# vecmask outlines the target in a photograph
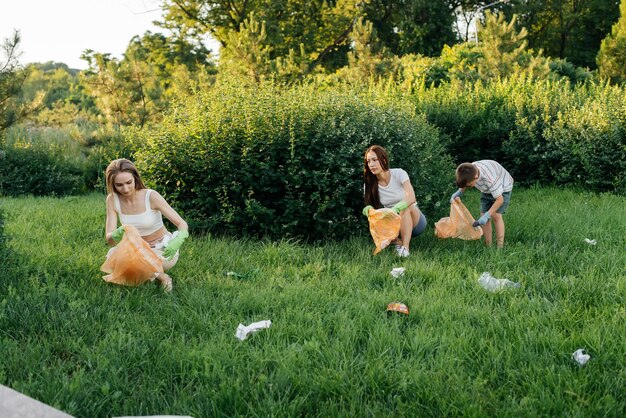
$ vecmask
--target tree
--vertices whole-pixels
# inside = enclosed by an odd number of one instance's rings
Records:
[[[19,45],[21,41],[19,31],[14,31],[13,37],[4,39],[2,46],[4,58],[0,61],[0,134],[7,128],[39,107],[42,97],[39,95],[29,102],[20,104],[16,101],[16,97],[20,92],[28,73],[19,65]]]
[[[400,56],[411,53],[432,56],[439,55],[444,45],[456,43],[457,38],[453,30],[455,18],[454,9],[457,3],[450,0],[443,1],[421,0],[372,0],[365,5],[365,18],[372,22],[380,42],[394,54]]]
[[[600,50],[597,57],[598,70],[600,75],[609,79],[614,83],[626,83],[626,0],[621,0],[620,7],[620,19],[613,25],[611,33],[602,41]]]
[[[507,77],[521,71],[542,77],[548,74],[549,68],[545,60],[538,56],[534,56],[532,52],[528,50],[527,32],[524,27],[518,32],[515,27],[517,18],[515,14],[510,21],[506,22],[504,14],[486,11],[484,28],[479,25],[480,35],[480,43],[482,55],[478,69],[483,80],[488,79]]]
[[[536,50],[543,49],[545,54],[554,58],[567,59],[576,65],[595,68],[595,58],[600,47],[601,42],[609,32],[611,27],[618,19],[618,1],[614,0],[511,0],[516,3],[506,11],[508,17],[515,13],[519,15],[519,27],[527,27],[529,47]]]
[[[263,46],[269,48],[267,56],[269,66],[298,69],[302,66],[303,74],[313,73],[319,66],[331,72],[344,65],[349,47],[349,35],[357,18],[363,14],[362,0],[163,0],[165,25],[169,27],[180,27],[182,32],[196,36],[208,33],[220,42],[222,49],[234,52],[235,47],[229,44],[243,44],[248,34],[242,34],[243,39],[235,35],[250,30],[253,21],[257,22],[264,31]],[[297,65],[288,65],[283,61],[298,55]]]
[[[333,75],[327,79],[331,82],[336,80],[357,84],[367,82],[371,80],[377,81],[384,77],[389,77],[394,75],[398,66],[398,58],[389,53],[377,37],[377,32],[372,22],[359,18],[355,24],[350,37],[352,40],[352,49],[348,54],[348,65],[340,69]]]
[[[147,31],[142,37],[137,36],[132,39],[121,60],[111,58],[109,54],[97,53],[91,50],[84,51],[82,58],[88,62],[89,68],[82,75],[84,84],[96,100],[97,106],[111,124],[118,125],[135,125],[142,127],[151,122],[158,121],[170,104],[174,95],[190,91],[196,83],[209,82],[207,75],[215,73],[214,65],[210,59],[210,52],[202,45],[188,43],[177,37],[167,37],[161,34]]]

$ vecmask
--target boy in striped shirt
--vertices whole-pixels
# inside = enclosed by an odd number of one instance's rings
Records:
[[[489,247],[492,243],[492,236],[491,219],[495,226],[496,243],[498,248],[504,248],[505,226],[503,216],[509,204],[514,181],[512,177],[504,167],[494,160],[482,160],[471,163],[461,163],[456,170],[456,183],[459,188],[451,197],[451,202],[455,199],[460,199],[467,187],[475,187],[482,192],[480,202],[481,217],[473,224],[482,227],[485,239],[485,244]]]

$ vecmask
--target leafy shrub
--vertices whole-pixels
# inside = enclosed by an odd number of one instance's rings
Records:
[[[7,148],[0,153],[0,195],[15,196],[29,194],[37,196],[44,195],[55,195],[59,196],[82,193],[85,189],[82,167],[58,160],[44,150],[38,150],[30,148]]]
[[[425,114],[429,122],[437,126],[450,137],[448,151],[457,163],[482,159],[494,159],[502,163],[520,184],[569,184],[586,186],[592,191],[625,193],[623,174],[626,166],[626,95],[623,88],[591,83],[572,85],[567,81],[533,80],[526,77],[515,77],[486,85],[476,84],[472,86],[450,83],[435,89],[422,89],[414,93],[417,111]]]
[[[133,145],[126,142],[119,131],[88,124],[83,126],[73,124],[62,127],[37,127],[26,125],[13,126],[8,130],[2,148],[0,175],[0,194],[17,196],[22,194],[45,195],[67,195],[78,194],[95,189],[104,190],[104,171],[110,160],[123,156],[133,158]]]
[[[526,98],[516,102],[516,120],[515,127],[502,149],[514,171],[526,182],[537,182],[564,185],[570,184],[583,186],[593,191],[602,192],[607,191],[621,193],[626,192],[623,175],[626,170],[626,121],[624,115],[626,104],[623,89],[591,83],[569,89],[568,84],[544,82],[530,86],[526,90]]]
[[[453,169],[450,159],[445,153],[439,132],[414,112],[408,101],[375,92],[357,94],[348,90],[319,91],[309,87],[287,89],[265,86],[254,91],[232,86],[221,86],[198,95],[196,100],[177,106],[158,128],[148,132],[134,131],[130,142],[139,144],[138,165],[149,183],[160,191],[199,228],[214,232],[225,232],[233,234],[304,237],[314,239],[344,237],[355,233],[355,228],[363,228],[364,221],[360,213],[363,206],[363,153],[369,145],[379,144],[389,149],[392,167],[403,167],[410,175],[420,207],[431,216],[451,189]]]
[[[448,151],[457,163],[486,159],[503,160],[503,154],[501,150],[501,144],[509,137],[509,133],[514,126],[515,120],[515,111],[510,104],[513,84],[501,83],[485,86],[479,83],[473,84],[449,83],[443,85],[436,89],[423,89],[415,93],[417,111],[426,115],[428,121],[439,128],[449,136]]]

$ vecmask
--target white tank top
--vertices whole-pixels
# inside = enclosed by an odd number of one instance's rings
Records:
[[[151,189],[147,189],[145,197],[145,210],[143,213],[126,215],[121,212],[121,207],[117,193],[113,193],[115,208],[120,218],[120,222],[124,225],[132,225],[137,228],[141,236],[146,236],[151,234],[163,227],[162,215],[160,211],[151,209],[150,202],[150,195],[152,191]]]

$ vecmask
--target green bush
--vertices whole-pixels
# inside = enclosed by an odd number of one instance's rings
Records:
[[[435,89],[422,89],[414,94],[417,111],[425,114],[429,122],[437,126],[450,137],[448,151],[457,163],[482,159],[496,159],[508,169],[519,184],[535,184],[582,185],[593,191],[625,193],[623,174],[626,167],[626,94],[623,88],[589,82],[572,86],[568,81],[531,80],[522,76],[485,85],[477,84],[473,85],[447,84]]]
[[[449,136],[448,151],[456,163],[467,162],[483,159],[503,160],[501,145],[508,137],[515,122],[515,112],[510,103],[511,91],[513,86],[508,84],[497,84],[486,86],[479,83],[474,84],[448,83],[441,86],[436,89],[423,89],[415,93],[417,111],[426,115],[428,121],[438,127]]]
[[[16,196],[25,194],[42,195],[74,195],[97,189],[104,192],[104,171],[110,160],[123,156],[133,158],[133,145],[125,142],[119,130],[93,126],[67,125],[63,127],[38,127],[27,125],[16,125],[8,130],[1,146],[0,187],[0,194]]]
[[[147,180],[193,223],[196,228],[232,234],[303,237],[313,239],[344,237],[355,233],[356,228],[363,230],[365,222],[361,215],[363,204],[363,153],[370,144],[379,144],[389,149],[392,167],[402,167],[409,173],[420,206],[427,215],[433,215],[452,189],[453,168],[449,157],[445,154],[439,131],[417,115],[408,101],[379,92],[357,93],[347,90],[320,91],[309,87],[286,89],[266,86],[254,91],[232,86],[220,86],[198,95],[196,100],[177,106],[158,128],[151,131],[134,131],[130,141],[140,145],[137,155],[138,165]]]
[[[527,183],[534,182],[549,184],[582,186],[597,192],[607,192],[626,193],[624,174],[626,170],[626,120],[624,113],[626,102],[623,89],[590,83],[568,89],[568,84],[544,82],[527,86],[524,99],[516,101],[516,122],[509,138],[503,143],[502,150],[511,169]]]
[[[31,194],[36,196],[49,195],[59,196],[83,193],[85,189],[82,167],[63,162],[56,159],[44,150],[37,150],[29,148],[7,148],[0,153],[0,195],[14,196]]]

